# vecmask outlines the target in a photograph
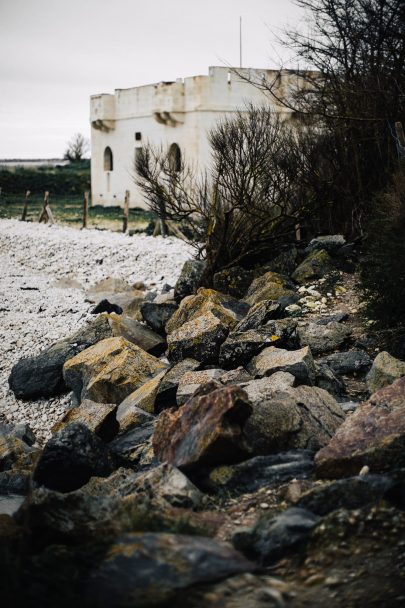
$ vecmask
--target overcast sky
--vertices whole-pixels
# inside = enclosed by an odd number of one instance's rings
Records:
[[[42,158],[61,157],[70,138],[77,131],[89,136],[89,95],[138,85],[206,73],[210,65],[239,65],[239,15],[243,20],[243,67],[276,67],[277,51],[274,45],[274,32],[286,25],[296,25],[302,16],[292,0],[113,0],[0,0],[0,158]]]

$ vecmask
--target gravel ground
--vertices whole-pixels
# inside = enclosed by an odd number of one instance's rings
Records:
[[[93,317],[89,312],[93,305],[85,302],[85,290],[105,277],[120,277],[130,282],[143,281],[149,286],[161,287],[165,283],[174,284],[183,264],[192,254],[191,248],[182,241],[172,238],[150,237],[141,235],[134,237],[106,231],[82,230],[0,219],[0,340],[1,344],[0,373],[0,419],[16,422],[28,422],[41,442],[48,437],[50,428],[70,404],[70,395],[65,395],[60,398],[25,401],[17,400],[7,386],[11,366],[21,358],[34,355],[57,340],[68,336]],[[66,288],[68,278],[80,283],[83,288]]]

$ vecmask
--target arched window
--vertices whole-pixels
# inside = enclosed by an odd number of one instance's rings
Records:
[[[110,147],[106,147],[104,151],[104,170],[107,171],[112,171],[113,169],[113,155],[112,151]]]
[[[181,151],[179,146],[175,143],[173,143],[170,147],[168,155],[169,165],[170,169],[173,171],[179,172],[181,169]]]

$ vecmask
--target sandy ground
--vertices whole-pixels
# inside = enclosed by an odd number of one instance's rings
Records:
[[[38,400],[34,402],[17,400],[7,386],[11,366],[21,358],[33,355],[57,340],[68,336],[93,317],[89,314],[92,306],[85,301],[85,290],[105,277],[120,277],[130,282],[143,281],[150,287],[160,289],[165,283],[174,284],[185,260],[191,257],[192,251],[188,245],[174,238],[148,237],[143,235],[132,237],[107,231],[83,230],[32,223],[23,223],[16,220],[0,220],[0,418],[13,422],[28,422],[41,440],[48,436],[50,428],[70,404],[70,394],[59,398]],[[66,288],[67,279],[71,279],[82,287]]]

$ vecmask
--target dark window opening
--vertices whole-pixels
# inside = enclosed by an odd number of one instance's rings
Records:
[[[175,143],[173,143],[170,147],[168,157],[170,170],[173,171],[180,172],[181,170],[181,151],[179,146]]]
[[[113,155],[112,151],[110,147],[106,147],[104,151],[104,170],[107,171],[112,171],[113,169]]]
[[[135,140],[137,141],[141,141],[142,139],[142,133],[140,132],[135,132]]]

